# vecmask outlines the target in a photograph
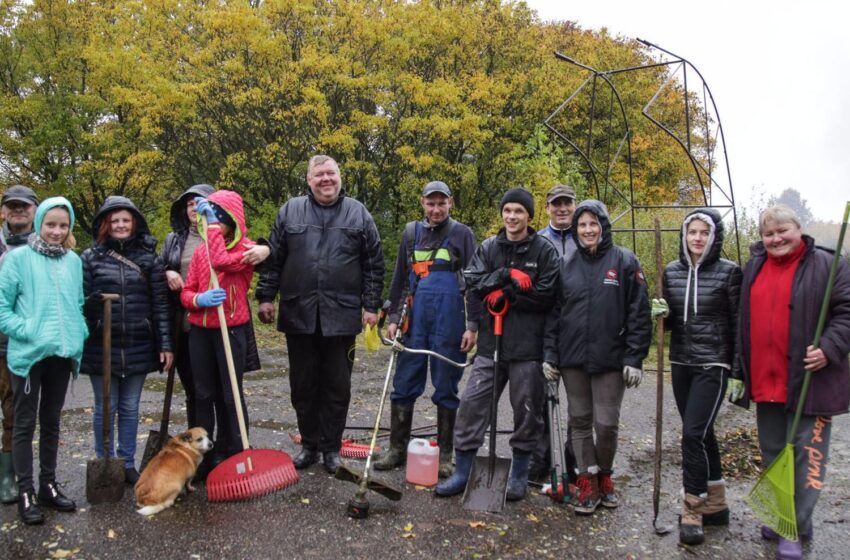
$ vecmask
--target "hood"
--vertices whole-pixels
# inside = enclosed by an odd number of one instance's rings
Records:
[[[720,213],[715,208],[700,208],[690,212],[684,219],[681,230],[680,245],[680,261],[687,266],[693,267],[697,265],[702,266],[717,261],[720,257],[724,240],[724,227]],[[699,219],[709,225],[709,237],[706,250],[697,263],[692,263],[691,259],[687,246],[686,235],[688,226],[693,219]]]
[[[247,237],[247,228],[244,215],[244,210],[242,197],[237,192],[226,190],[221,190],[210,194],[207,198],[208,201],[215,204],[225,210],[231,217],[237,225],[237,230],[233,234],[233,241],[228,244],[228,249],[236,245],[236,244]]]
[[[192,186],[185,191],[172,203],[170,211],[170,224],[173,231],[178,232],[184,231],[189,229],[190,225],[185,209],[187,200],[198,196],[207,197],[216,191],[214,187],[208,184],[197,184]]]
[[[75,214],[72,205],[65,197],[58,196],[46,199],[38,205],[35,215],[34,224],[34,231],[40,233],[44,216],[48,211],[55,207],[62,206],[68,210],[70,217],[70,230],[73,230],[75,223]]]
[[[586,249],[582,246],[579,240],[578,227],[579,217],[586,212],[590,212],[595,215],[599,222],[602,230],[601,239],[596,253],[600,255],[603,254],[613,245],[610,221],[605,204],[598,200],[593,199],[589,199],[582,202],[578,205],[574,214],[571,228],[572,232],[572,237],[580,251],[584,254],[588,254]]]
[[[132,213],[136,221],[136,228],[134,234],[126,243],[139,239],[142,243],[150,248],[154,248],[157,242],[151,233],[148,225],[144,217],[132,201],[128,198],[123,196],[114,195],[107,198],[95,215],[92,224],[92,233],[93,245],[98,245],[96,238],[103,219],[111,212],[117,210],[126,210]]]

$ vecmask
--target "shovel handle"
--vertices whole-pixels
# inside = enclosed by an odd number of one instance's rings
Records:
[[[120,297],[118,294],[102,293],[103,310],[102,339],[103,352],[102,361],[102,390],[103,394],[102,413],[103,455],[105,459],[109,457],[109,437],[111,430],[110,414],[111,388],[111,352],[112,306],[112,302],[119,301]]]
[[[497,310],[488,302],[486,304],[487,310],[494,319],[494,326],[493,328],[495,336],[501,336],[503,332],[503,319],[509,308],[509,302],[505,299],[501,308]]]

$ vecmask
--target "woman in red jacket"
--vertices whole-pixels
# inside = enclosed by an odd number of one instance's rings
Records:
[[[804,542],[813,536],[812,513],[824,483],[829,447],[832,416],[846,413],[850,404],[850,368],[847,363],[850,350],[850,267],[844,258],[840,263],[829,305],[828,318],[817,350],[810,346],[813,340],[833,258],[833,252],[816,246],[812,238],[802,233],[799,219],[789,207],[778,205],[763,211],[758,222],[762,241],[751,246],[751,258],[744,268],[741,291],[738,363],[733,371],[730,386],[733,401],[744,406],[755,401],[760,446],[765,466],[770,465],[783,449],[797,407],[805,370],[813,372],[798,431],[795,435],[795,502],[798,532]],[[786,560],[802,558],[801,541],[787,541],[764,525],[760,534],[766,539],[778,541],[777,558]]]

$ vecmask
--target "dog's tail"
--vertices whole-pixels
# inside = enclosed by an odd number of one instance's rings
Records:
[[[160,512],[167,508],[170,504],[161,503],[161,504],[150,505],[143,507],[136,512],[145,516],[149,516]]]

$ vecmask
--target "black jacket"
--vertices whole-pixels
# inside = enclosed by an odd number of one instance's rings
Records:
[[[610,222],[603,204],[595,200],[587,200],[578,205],[573,220],[575,225],[583,212],[591,212],[597,217],[602,228],[602,236],[596,253],[592,255],[573,237],[578,249],[570,260],[561,260],[560,279],[556,302],[547,318],[545,338],[545,361],[564,367],[580,369],[589,373],[621,371],[624,365],[641,368],[651,342],[651,324],[646,282],[638,259],[631,251],[613,244]]]
[[[724,226],[718,210],[704,208],[691,211],[683,221],[679,259],[668,264],[663,275],[663,295],[669,305],[670,313],[664,324],[671,331],[670,362],[689,365],[723,365],[731,368],[733,363],[738,319],[738,308],[742,275],[740,267],[734,262],[720,258],[724,236]],[[710,233],[709,242],[704,253],[697,263],[692,263],[686,240],[686,232],[689,224],[695,217],[708,222]]]
[[[503,228],[497,235],[485,240],[477,250],[468,268],[464,270],[467,287],[483,300],[493,290],[505,289],[509,300],[509,308],[504,318],[500,356],[500,361],[508,362],[529,361],[541,361],[543,356],[542,338],[545,316],[553,304],[558,275],[559,256],[550,242],[537,235],[533,229],[529,228],[529,235],[521,241],[509,241]],[[481,314],[477,351],[478,356],[493,357],[496,340],[493,331],[493,318],[485,308]],[[520,269],[531,277],[533,287],[527,292],[520,292],[513,287],[510,275],[510,268]]]
[[[260,277],[256,292],[258,302],[273,302],[276,295],[280,291],[278,330],[290,334],[312,334],[317,332],[317,317],[323,336],[352,336],[362,331],[362,309],[375,313],[380,309],[385,269],[380,237],[372,217],[362,203],[341,194],[333,205],[324,206],[317,203],[311,194],[291,199],[280,208],[269,242],[272,249],[272,260]]]
[[[136,231],[127,241],[118,241],[108,237],[103,245],[96,242],[82,253],[84,289],[87,299],[85,313],[90,335],[85,344],[81,368],[82,373],[102,374],[103,337],[102,326],[102,306],[98,293],[116,293],[121,298],[112,304],[112,375],[123,376],[145,374],[160,369],[159,352],[172,350],[171,341],[168,291],[162,262],[155,252],[157,241],[151,234],[145,219],[130,200],[122,196],[109,196],[94,217],[92,228],[94,240],[102,221],[108,213],[120,209],[129,210],[136,218]],[[141,272],[109,255],[110,249],[137,265]]]
[[[170,215],[170,223],[173,231],[167,234],[160,256],[165,264],[166,269],[180,273],[181,268],[181,257],[191,225],[186,214],[186,205],[189,198],[194,198],[198,196],[206,197],[214,192],[214,188],[207,184],[196,184],[185,191],[171,204]],[[179,291],[174,300],[179,303]]]

